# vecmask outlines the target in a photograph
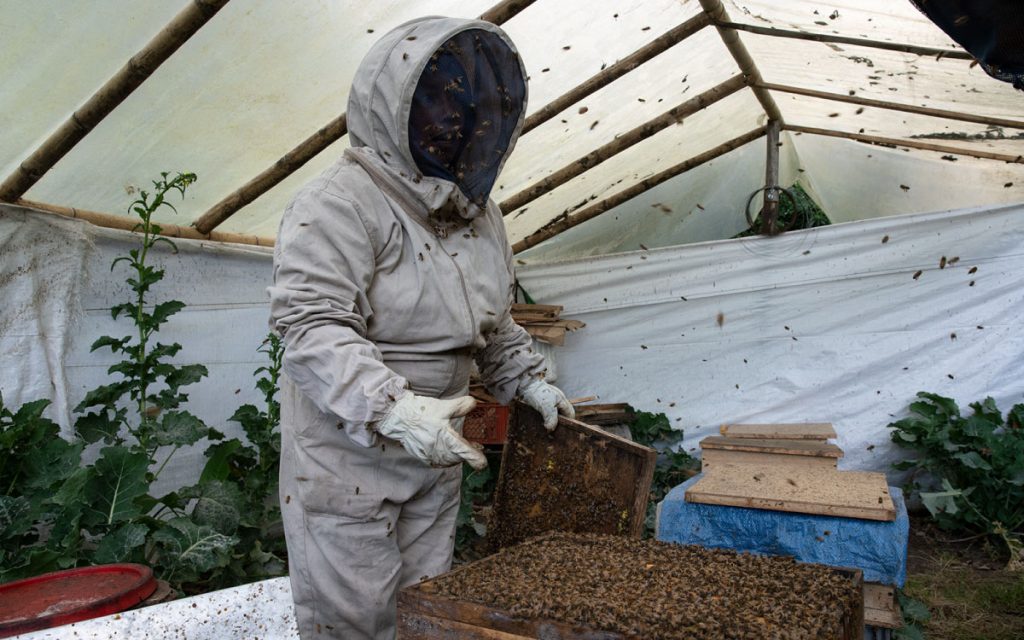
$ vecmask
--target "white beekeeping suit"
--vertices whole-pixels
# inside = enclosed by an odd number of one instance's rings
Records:
[[[271,303],[271,326],[283,336],[281,501],[298,626],[301,637],[394,638],[396,590],[451,567],[462,460],[480,468],[487,460],[460,437],[461,418],[474,404],[466,395],[473,358],[489,390],[504,403],[518,396],[544,413],[550,429],[560,412],[573,412],[561,391],[543,382],[544,360],[530,349],[530,337],[509,317],[514,283],[511,252],[499,208],[488,198],[499,171],[513,148],[525,117],[526,87],[523,65],[507,35],[491,23],[449,18],[423,18],[397,27],[373,46],[359,67],[350,94],[347,115],[352,146],[337,163],[299,192],[284,214],[276,247]]]

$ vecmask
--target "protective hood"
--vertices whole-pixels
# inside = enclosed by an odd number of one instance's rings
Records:
[[[523,62],[506,34],[495,25],[482,21],[427,16],[404,24],[383,36],[367,53],[356,73],[349,98],[347,116],[351,147],[345,154],[360,164],[382,189],[428,215],[451,203],[462,218],[473,218],[483,213],[497,176],[514,147],[524,120],[527,92]]]

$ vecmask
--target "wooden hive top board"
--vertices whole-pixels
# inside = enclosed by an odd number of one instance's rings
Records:
[[[639,537],[643,529],[656,458],[656,451],[586,424],[560,416],[558,425],[554,431],[545,430],[540,413],[519,402],[513,404],[487,535],[491,548],[498,549],[550,531],[617,534]]]
[[[733,438],[784,439],[809,440],[818,440],[822,441],[838,437],[831,423],[794,423],[792,424],[723,424],[720,428],[721,435]]]
[[[723,463],[707,473],[685,492],[687,502],[733,506],[884,521],[895,520],[896,510],[889,493],[885,475],[881,473],[848,471],[794,464],[790,467],[774,467],[770,469],[754,464]]]
[[[716,436],[710,436],[703,439],[700,444],[702,449],[714,449],[728,451],[742,451],[758,453],[786,454],[797,456],[809,456],[839,458],[843,457],[843,451],[835,445],[821,441],[817,441],[739,438]]]

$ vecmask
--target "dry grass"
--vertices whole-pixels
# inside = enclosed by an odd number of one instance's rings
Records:
[[[1024,636],[1024,572],[1012,572],[996,568],[1000,566],[998,559],[985,563],[940,547],[914,552],[913,566],[905,588],[906,595],[924,602],[931,612],[931,618],[923,627],[928,640],[1021,640]],[[992,568],[980,569],[979,565]]]

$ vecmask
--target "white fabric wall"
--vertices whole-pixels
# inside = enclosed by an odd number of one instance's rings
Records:
[[[520,267],[519,278],[534,300],[565,305],[564,316],[584,320],[588,327],[570,336],[558,354],[561,385],[571,397],[597,394],[604,402],[627,402],[639,409],[666,413],[674,425],[685,430],[684,448],[695,451],[700,440],[728,422],[833,422],[846,455],[840,467],[885,470],[899,456],[889,441],[886,424],[902,416],[916,392],[925,390],[953,397],[964,404],[992,395],[1004,411],[1024,399],[1024,205],[883,218],[795,232],[778,237],[719,241]],[[960,260],[940,270],[941,257]]]
[[[111,319],[109,309],[133,293],[123,282],[127,272],[123,264],[111,272],[110,261],[138,244],[138,238],[126,232],[103,229],[78,221],[3,204],[0,210],[0,339],[3,365],[0,369],[0,387],[6,403],[12,406],[43,397],[54,399],[48,415],[70,436],[73,419],[69,411],[95,386],[110,381],[105,369],[118,360],[107,348],[90,354],[90,346],[100,335],[129,336],[135,327],[128,321]],[[177,298],[189,305],[170,320],[159,333],[158,341],[184,345],[174,362],[205,364],[211,375],[199,383],[182,389],[191,395],[187,408],[212,426],[231,436],[241,434],[238,424],[226,422],[240,404],[261,402],[252,372],[266,360],[256,351],[268,331],[266,287],[271,279],[271,250],[230,246],[177,239],[178,253],[174,255],[163,242],[150,251],[155,263],[166,269],[166,279],[154,286],[151,303]],[[193,482],[204,461],[202,445],[178,452],[160,479],[169,485]]]

